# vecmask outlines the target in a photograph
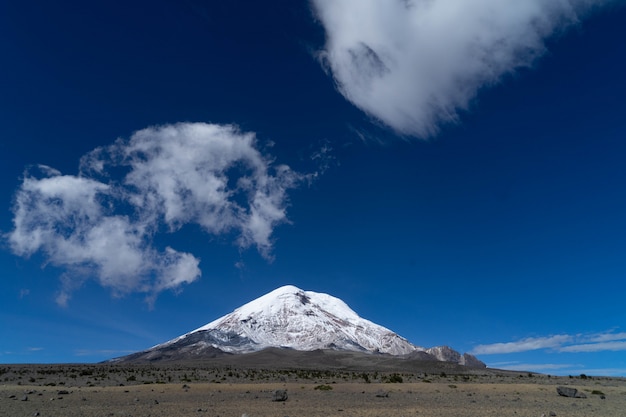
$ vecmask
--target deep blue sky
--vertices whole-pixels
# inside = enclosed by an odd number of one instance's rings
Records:
[[[362,111],[338,92],[331,67],[321,65],[318,53],[325,48],[326,29],[307,1],[278,1],[268,5],[252,1],[206,2],[190,0],[176,4],[168,2],[60,2],[5,3],[0,8],[0,145],[2,177],[0,188],[0,230],[5,234],[0,255],[0,363],[98,361],[146,348],[198,327],[279,286],[289,284],[343,298],[359,315],[387,327],[421,346],[449,345],[460,351],[472,351],[489,365],[552,373],[626,375],[626,283],[626,43],[626,8],[607,6],[581,17],[581,22],[546,40],[546,52],[530,66],[499,77],[496,83],[483,82],[455,123],[439,123],[440,132],[424,140]],[[163,224],[149,239],[158,252],[169,246],[198,258],[202,277],[173,291],[159,291],[152,306],[145,301],[146,293],[136,289],[121,295],[99,284],[94,273],[82,271],[83,284],[65,288],[75,271],[55,262],[40,249],[29,257],[14,253],[8,237],[14,230],[15,202],[27,169],[42,164],[78,177],[80,159],[89,152],[145,128],[180,122],[230,124],[257,135],[256,147],[276,165],[285,164],[297,172],[321,174],[288,190],[287,221],[274,225],[270,255],[237,245],[237,231],[216,235],[190,223],[171,233]],[[120,183],[123,167],[111,170],[109,180]],[[70,296],[66,305],[59,304],[58,295],[64,291]],[[311,157],[326,148],[324,160]],[[124,205],[117,213],[130,214]]]

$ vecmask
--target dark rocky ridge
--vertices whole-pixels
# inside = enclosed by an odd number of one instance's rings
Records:
[[[231,354],[209,346],[204,354],[186,354],[174,348],[170,351],[169,347],[159,351],[150,350],[129,355],[105,363],[118,365],[191,366],[205,366],[225,368],[291,370],[295,369],[312,370],[333,370],[349,372],[392,372],[465,374],[469,372],[490,372],[481,361],[480,366],[462,365],[452,362],[441,361],[426,352],[419,351],[403,356],[397,356],[386,354],[375,354],[350,351],[330,350],[299,351],[294,349],[276,348],[268,348],[255,352],[243,354]]]

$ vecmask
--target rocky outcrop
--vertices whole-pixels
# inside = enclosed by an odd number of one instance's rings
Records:
[[[486,364],[481,361],[471,354],[465,353],[462,355],[458,352],[451,348],[447,346],[440,346],[436,347],[430,348],[424,351],[438,360],[442,361],[455,363],[466,366],[476,368],[485,368]]]
[[[464,353],[462,357],[462,361],[459,364],[474,368],[486,368],[486,364],[477,358],[475,356],[468,353]]]
[[[461,354],[453,349],[447,346],[438,346],[427,349],[426,348],[426,352],[433,356],[438,360],[447,362],[460,363],[461,359]]]

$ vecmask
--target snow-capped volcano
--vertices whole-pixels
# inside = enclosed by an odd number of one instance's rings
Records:
[[[389,329],[362,318],[340,299],[327,294],[305,291],[290,285],[279,288],[236,309],[232,312],[195,330],[145,351],[130,356],[150,360],[163,357],[172,358],[180,356],[191,357],[214,355],[224,352],[231,353],[248,353],[271,347],[288,348],[303,351],[310,351],[320,349],[330,349],[371,353],[382,353],[397,356],[409,356],[418,352],[423,356],[434,360],[453,361],[461,364],[461,359],[466,357],[448,348],[431,352],[413,344]]]
[[[307,291],[289,285],[281,287],[190,333],[188,335],[200,332],[218,332],[228,335],[237,335],[238,339],[247,339],[254,343],[248,345],[216,346],[223,350],[237,352],[262,349],[268,347],[284,347],[298,350],[337,349],[386,353],[394,355],[400,355],[423,349],[415,346],[390,330],[360,317],[340,299],[326,294]]]

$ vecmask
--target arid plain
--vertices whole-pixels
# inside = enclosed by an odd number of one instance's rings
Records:
[[[274,353],[271,366],[261,361],[236,367],[220,359],[211,361],[158,364],[0,365],[0,416],[83,416],[87,417],[130,416],[197,416],[224,417],[327,416],[517,416],[626,417],[626,381],[622,378],[594,377],[583,375],[561,377],[490,369],[471,369],[444,363],[421,362],[373,362],[369,371],[359,357],[351,366],[344,366],[346,356],[340,361],[311,363],[307,366],[294,367],[294,358],[288,355],[277,363]],[[587,398],[573,398],[560,396],[555,389],[559,386],[574,387]]]

